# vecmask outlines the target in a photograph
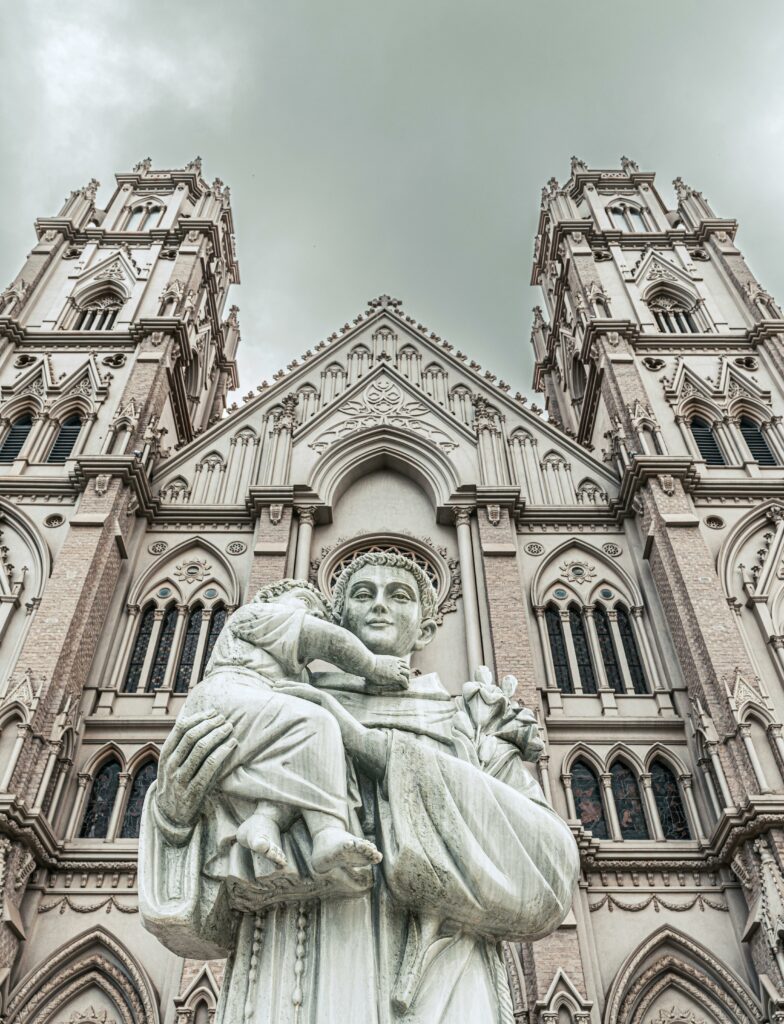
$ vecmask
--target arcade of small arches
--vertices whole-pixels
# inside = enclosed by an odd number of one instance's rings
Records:
[[[692,776],[680,766],[676,766],[670,756],[655,749],[649,756],[646,771],[629,750],[615,750],[609,759],[609,765],[605,767],[593,751],[578,746],[567,759],[562,777],[570,818],[577,820],[597,839],[620,842],[626,840],[687,841],[703,836],[703,831],[692,792]]]
[[[82,435],[85,417],[79,410],[59,415],[50,412],[47,421],[35,411],[29,410],[20,413],[11,421],[0,421],[0,425],[5,426],[0,443],[0,464],[9,464],[20,458],[24,458],[31,462],[39,462],[49,464],[63,464],[82,447],[84,439]]]

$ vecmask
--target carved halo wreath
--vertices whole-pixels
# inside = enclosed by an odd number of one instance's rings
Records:
[[[436,590],[438,612],[435,620],[440,625],[445,614],[456,610],[456,600],[461,594],[459,564],[456,559],[449,558],[445,548],[434,546],[429,539],[412,537],[404,534],[392,534],[384,533],[338,540],[334,545],[322,549],[320,557],[311,563],[310,581],[318,585],[322,592],[331,599],[337,578],[350,562],[360,555],[371,552],[379,552],[399,554],[411,559],[424,572]]]

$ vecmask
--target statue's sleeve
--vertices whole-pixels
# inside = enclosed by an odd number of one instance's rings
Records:
[[[384,878],[395,901],[414,910],[426,909],[441,918],[493,938],[520,941],[536,939],[557,927],[569,911],[579,866],[576,843],[565,822],[541,799],[538,785],[521,791],[467,762],[440,752],[401,731],[391,732],[387,771],[378,791]]]
[[[243,615],[232,620],[231,629],[235,636],[264,650],[281,668],[289,678],[297,679],[304,670],[305,662],[300,658],[299,647],[304,618],[308,612],[304,609],[293,608],[272,603],[260,603],[246,606],[242,609]]]
[[[236,920],[226,903],[225,890],[202,874],[203,848],[205,825],[198,822],[192,829],[175,826],[160,815],[154,798],[156,783],[152,784],[145,800],[139,844],[139,907],[145,927],[169,949],[183,956],[210,959],[226,957],[231,949]]]

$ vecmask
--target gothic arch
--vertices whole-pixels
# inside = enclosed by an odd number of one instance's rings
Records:
[[[731,417],[737,417],[746,414],[756,422],[763,424],[769,422],[773,414],[771,406],[749,394],[744,392],[731,399],[727,405],[727,414]]]
[[[642,761],[636,753],[626,744],[622,742],[616,742],[608,752],[605,757],[605,762],[608,771],[616,761],[620,761],[626,764],[634,773],[639,784],[640,779],[640,775],[644,773],[645,769]]]
[[[691,775],[690,771],[683,763],[677,755],[673,752],[671,748],[659,742],[651,746],[644,758],[644,771],[648,773],[654,761],[660,760],[666,764],[677,776],[684,775]]]
[[[605,772],[604,760],[589,746],[583,742],[579,742],[570,749],[563,762],[562,770],[565,774],[571,772],[574,763],[579,760],[583,761],[596,772],[599,776]]]
[[[597,567],[601,566],[601,571],[606,574],[599,583],[592,586],[591,594],[596,586],[601,586],[606,579],[606,585],[616,585],[608,582],[615,577],[620,581],[632,605],[639,607],[643,604],[641,593],[636,583],[623,567],[607,558],[603,552],[577,537],[566,540],[556,547],[542,562],[534,574],[531,587],[531,599],[534,607],[541,606],[545,587],[548,587],[553,565],[569,551],[574,550],[588,556],[597,563]],[[586,599],[582,598],[583,604]]]
[[[742,547],[764,524],[767,513],[782,506],[778,498],[772,498],[747,511],[729,530],[717,556],[717,571],[726,597],[734,596],[737,588],[734,584],[738,577],[738,563]]]
[[[173,587],[173,593],[166,596],[165,603],[170,604],[174,599],[183,602],[192,603],[204,587],[213,582],[226,590],[227,603],[233,606],[239,604],[240,590],[234,570],[223,553],[206,538],[200,537],[196,539],[187,537],[167,551],[148,567],[133,584],[129,593],[128,604],[138,605],[145,601],[152,588],[164,584]],[[184,587],[173,578],[173,571],[176,563],[189,555],[195,558],[206,555],[217,562],[225,575],[225,581],[211,568],[207,576],[199,581],[199,587],[191,593],[185,592]]]
[[[91,990],[98,990],[112,1003],[118,1016],[118,1024],[160,1024],[160,1016],[152,985],[144,970],[126,948],[99,925],[62,946],[47,958],[45,962],[34,967],[13,991],[9,999],[6,1019],[9,1024],[30,1024],[34,1021],[51,1021],[70,1007],[82,991],[87,999]]]
[[[693,986],[706,1002],[724,1010],[726,1024],[745,1024],[762,1021],[760,1009],[753,995],[746,985],[700,943],[667,924],[650,936],[624,961],[610,989],[606,1005],[605,1024],[641,1024],[653,999],[673,984]],[[724,1024],[721,1015],[715,1019]]]
[[[109,741],[97,750],[84,765],[82,771],[88,774],[93,778],[106,762],[114,758],[120,763],[121,771],[125,772],[129,770],[126,764],[126,759],[123,751],[120,746],[113,741]]]
[[[383,425],[367,431],[353,433],[331,445],[320,459],[313,472],[310,485],[327,504],[334,504],[351,483],[368,472],[386,465],[411,478],[423,488],[434,506],[445,504],[459,483],[454,466],[440,449],[425,437],[412,434],[389,425]]]
[[[131,755],[128,761],[126,770],[129,774],[134,775],[145,764],[149,761],[154,760],[157,764],[160,754],[160,747],[156,744],[152,742],[148,742],[142,748]]]

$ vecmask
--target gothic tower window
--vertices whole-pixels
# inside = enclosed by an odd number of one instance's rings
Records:
[[[646,232],[648,228],[642,213],[639,209],[625,203],[618,203],[609,208],[608,212],[614,227],[618,230],[628,233],[639,233]]]
[[[763,466],[776,466],[777,462],[758,424],[746,416],[741,416],[739,425],[740,431],[754,461]]]
[[[23,446],[29,435],[32,428],[32,418],[29,413],[25,413],[12,423],[0,447],[0,463],[12,463],[19,455]]]
[[[695,307],[687,305],[681,298],[665,293],[660,293],[648,300],[647,304],[653,315],[659,330],[665,333],[699,333],[700,329],[695,318]]]
[[[665,840],[690,840],[691,836],[677,780],[669,766],[659,759],[651,764],[651,776],[654,799]]]
[[[177,620],[177,611],[175,606],[171,605],[165,612],[149,677],[145,688],[147,692],[156,692],[163,683],[171,652]]]
[[[111,759],[104,764],[97,773],[93,781],[87,806],[79,835],[80,838],[106,838],[111,817],[118,791],[120,772],[120,763],[115,759]]]
[[[190,685],[197,652],[202,624],[203,610],[202,605],[198,605],[190,611],[175,681],[174,688],[174,693],[187,693]]]
[[[594,617],[602,660],[609,685],[617,693],[625,692],[622,674],[607,612],[604,607],[600,606],[596,609]]]
[[[126,224],[124,230],[136,232],[150,229],[158,225],[162,212],[162,208],[157,205],[150,206],[143,204],[133,208]]]
[[[699,416],[693,416],[689,424],[691,432],[700,455],[709,466],[722,466],[726,465],[724,458],[712,427],[705,419]]]
[[[157,762],[151,760],[142,765],[137,772],[132,782],[130,794],[126,807],[120,832],[120,838],[127,839],[138,839],[139,835],[144,800],[148,789],[157,776]]]
[[[73,414],[62,421],[59,430],[46,461],[50,464],[64,464],[71,454],[78,438],[82,425],[81,417],[77,414]]]
[[[581,821],[584,828],[592,832],[593,836],[598,839],[607,839],[609,835],[601,793],[601,789],[597,776],[589,765],[578,759],[571,768],[571,787],[577,814]]]
[[[622,604],[618,604],[615,609],[618,627],[629,671],[634,692],[639,695],[645,694],[649,692],[641,657],[634,631],[628,611]]]
[[[569,621],[582,690],[585,693],[593,694],[597,692],[597,686],[586,635],[583,617],[577,605],[571,604],[568,609]]]
[[[137,692],[146,655],[152,633],[155,617],[155,607],[151,603],[144,611],[134,645],[125,681],[123,688],[124,692],[133,693]]]
[[[624,762],[616,761],[611,768],[611,786],[621,832],[623,839],[644,840],[649,839],[649,832],[643,809],[642,799],[638,782],[633,771]]]
[[[219,635],[225,624],[227,614],[224,607],[217,605],[212,610],[210,625],[199,677],[202,678],[212,653],[215,644]]]
[[[122,298],[112,292],[92,298],[83,305],[77,305],[78,312],[72,328],[77,331],[88,331],[111,330],[115,322],[118,313],[124,304]]]
[[[555,674],[556,685],[561,692],[573,694],[574,689],[565,642],[561,617],[559,609],[551,603],[545,610],[545,618]]]

